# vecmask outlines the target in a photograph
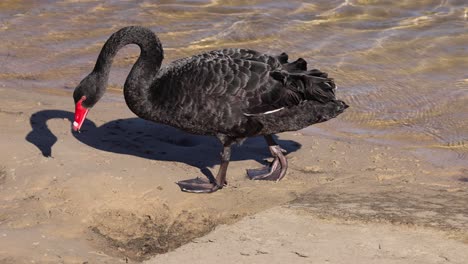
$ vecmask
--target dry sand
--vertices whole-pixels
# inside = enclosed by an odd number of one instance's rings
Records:
[[[144,263],[149,264],[164,263],[168,264],[191,263],[195,264],[210,263],[359,263],[419,263],[423,264],[440,263],[466,263],[468,252],[468,246],[460,242],[443,238],[443,234],[418,228],[410,228],[385,224],[369,224],[342,222],[318,219],[306,211],[282,207],[276,207],[269,210],[244,219],[233,225],[224,225],[202,238],[196,240],[169,253],[160,255]]]
[[[70,90],[56,95],[1,88],[0,93],[0,168],[0,263],[131,263],[146,260],[158,253],[171,252],[154,257],[149,263],[272,263],[459,263],[468,258],[468,178],[466,166],[433,165],[413,155],[408,147],[380,145],[351,135],[333,133],[333,126],[339,124],[339,119],[318,125],[311,131],[278,134],[280,144],[289,151],[290,169],[285,179],[278,183],[249,181],[244,169],[258,167],[269,154],[263,139],[251,139],[233,151],[233,158],[228,171],[229,187],[213,194],[201,195],[182,193],[173,182],[217,171],[220,147],[215,139],[190,135],[175,129],[138,120],[126,107],[119,96],[109,95],[92,110],[81,134],[72,134],[70,129],[73,107]]]

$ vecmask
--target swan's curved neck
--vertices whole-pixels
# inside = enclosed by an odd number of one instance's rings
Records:
[[[151,30],[141,27],[126,27],[116,32],[107,40],[100,53],[93,71],[103,79],[103,86],[97,88],[103,90],[99,93],[103,94],[106,87],[113,59],[119,50],[123,47],[129,44],[135,44],[139,46],[141,51],[139,58],[133,66],[126,80],[124,87],[124,94],[127,105],[135,114],[143,118],[149,118],[151,114],[153,106],[149,92],[150,87],[155,77],[161,66],[163,58],[163,50],[160,42],[156,35]]]

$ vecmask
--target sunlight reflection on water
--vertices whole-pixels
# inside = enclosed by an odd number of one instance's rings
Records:
[[[409,141],[422,147],[450,149],[460,154],[463,159],[468,151],[468,56],[467,9],[465,1],[386,1],[380,0],[318,1],[203,1],[195,0],[175,1],[171,0],[149,1],[46,0],[38,1],[7,0],[0,3],[0,34],[2,38],[0,45],[0,84],[5,87],[40,90],[46,92],[52,89],[70,91],[92,67],[102,44],[112,32],[126,25],[144,25],[157,32],[165,48],[166,62],[204,51],[225,47],[245,47],[276,54],[286,51],[292,58],[303,57],[314,67],[327,71],[335,78],[339,88],[338,95],[352,106],[340,118],[343,122],[360,128],[343,127],[337,130],[357,137],[362,133],[386,140]],[[129,69],[138,55],[138,48],[130,47],[124,49],[116,58],[110,84],[115,90],[122,86]]]

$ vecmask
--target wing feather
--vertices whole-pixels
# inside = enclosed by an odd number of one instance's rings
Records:
[[[187,59],[178,60],[168,66],[169,70],[164,70],[153,90],[154,100],[162,99],[166,105],[178,105],[182,107],[187,102],[184,96],[190,96],[191,104],[208,105],[213,107],[224,108],[219,110],[242,116],[251,116],[259,114],[270,114],[285,108],[300,104],[301,102],[311,100],[324,103],[335,99],[334,93],[335,85],[332,78],[328,78],[327,74],[315,69],[307,71],[307,62],[301,59],[288,63],[288,55],[284,53],[276,57],[245,49],[224,49],[206,53]]]

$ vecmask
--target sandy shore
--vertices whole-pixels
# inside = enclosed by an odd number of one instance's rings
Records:
[[[468,258],[468,177],[466,168],[431,164],[413,155],[404,147],[384,146],[357,138],[334,135],[331,129],[338,120],[317,126],[317,130],[278,134],[279,143],[289,152],[290,169],[285,179],[279,183],[249,181],[245,175],[245,169],[259,167],[269,153],[262,139],[252,139],[234,150],[228,173],[229,187],[210,195],[183,194],[173,182],[217,172],[219,147],[215,139],[190,135],[171,128],[145,122],[136,118],[121,101],[103,100],[92,110],[81,134],[72,134],[70,129],[73,107],[70,91],[53,95],[2,88],[0,92],[1,151],[0,160],[0,263],[130,263],[146,260],[159,253],[150,263],[180,263],[185,260],[194,263],[218,263],[221,259],[227,263],[277,263],[287,261],[295,263],[348,263],[352,262],[393,263],[459,263]]]
[[[444,234],[419,228],[411,228],[385,224],[380,224],[323,220],[313,216],[307,211],[283,207],[274,208],[246,218],[233,225],[222,225],[205,237],[196,240],[169,253],[160,255],[144,263],[148,264],[165,263],[169,264],[186,263],[295,263],[426,263],[465,263],[468,255],[468,245],[444,238]]]

